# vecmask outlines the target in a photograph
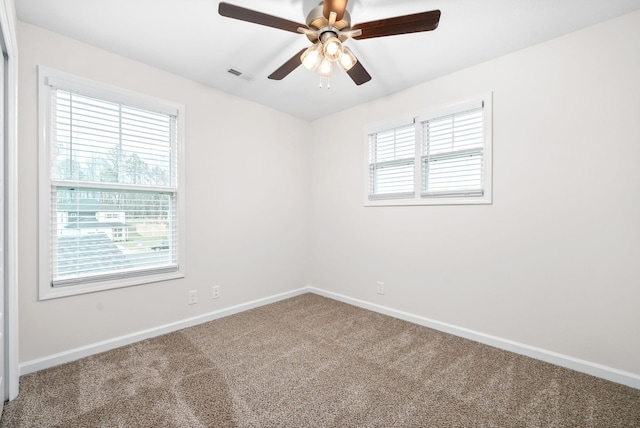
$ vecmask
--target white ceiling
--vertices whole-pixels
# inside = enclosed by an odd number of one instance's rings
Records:
[[[440,8],[442,13],[439,28],[430,32],[346,42],[372,76],[369,82],[357,87],[346,74],[337,71],[331,81],[331,89],[318,89],[318,76],[300,66],[282,81],[270,80],[266,77],[298,51],[310,44],[305,36],[223,17],[217,13],[217,0],[16,0],[18,19],[136,60],[307,120],[312,120],[395,92],[615,17],[640,9],[640,0],[395,0],[352,0],[347,4],[353,24]],[[226,0],[230,3],[304,24],[306,15],[321,0]],[[230,67],[245,73],[241,78],[226,72]]]

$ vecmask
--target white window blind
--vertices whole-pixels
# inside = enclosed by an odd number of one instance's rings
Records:
[[[422,196],[443,196],[472,195],[481,196],[483,192],[483,163],[484,131],[483,108],[477,108],[472,110],[461,112],[422,122],[422,133],[423,137],[422,152]]]
[[[365,133],[366,137],[365,180],[366,192],[364,204],[368,206],[401,205],[482,204],[492,203],[492,106],[491,93],[481,96],[439,107],[374,124],[367,125]]]
[[[50,259],[50,284],[54,287],[178,271],[179,258],[177,218],[178,176],[177,165],[178,147],[177,116],[137,108],[80,94],[63,88],[51,87],[49,105],[50,205],[49,249]]]
[[[370,156],[369,163],[369,199],[384,198],[401,198],[414,196],[415,144],[415,124],[411,124],[374,133],[368,135]]]

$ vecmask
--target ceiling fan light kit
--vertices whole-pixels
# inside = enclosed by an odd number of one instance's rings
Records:
[[[358,85],[368,82],[372,78],[364,67],[349,48],[343,45],[347,39],[364,39],[435,30],[439,23],[440,11],[438,10],[378,20],[351,26],[351,18],[346,9],[348,0],[325,0],[312,10],[306,18],[306,25],[298,24],[292,21],[222,2],[219,6],[219,14],[223,16],[270,27],[306,35],[312,46],[296,54],[270,75],[268,79],[281,80],[302,64],[308,69],[316,72],[321,79],[320,87],[322,87],[322,79],[332,77],[335,63]]]

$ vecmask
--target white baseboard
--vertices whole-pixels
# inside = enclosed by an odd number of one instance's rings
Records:
[[[187,319],[93,344],[19,364],[20,376],[96,354],[139,341],[200,324],[310,292],[322,296],[430,328],[515,353],[628,386],[640,390],[640,375],[620,370],[599,364],[475,331],[357,299],[310,286],[241,304]]]
[[[376,312],[457,336],[468,339],[494,347],[543,361],[631,387],[640,390],[640,375],[624,371],[551,351],[520,343],[445,323],[353,298],[309,286],[307,291],[326,297]]]
[[[19,365],[19,373],[23,375],[59,365],[103,352],[143,340],[165,334],[245,311],[310,292],[309,286],[299,289],[252,301],[172,323],[88,345],[26,362]]]

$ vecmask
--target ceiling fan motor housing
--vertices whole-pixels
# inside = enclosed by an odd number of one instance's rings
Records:
[[[350,25],[351,19],[349,14],[345,9],[343,18],[332,25],[329,25],[329,21],[323,14],[323,8],[322,4],[314,9],[307,15],[306,22],[308,28],[319,34],[306,33],[307,38],[313,43],[317,42],[321,38],[323,33],[327,32],[331,32],[338,37],[341,42],[344,42],[348,37],[339,33],[342,31],[346,31],[350,29]]]

